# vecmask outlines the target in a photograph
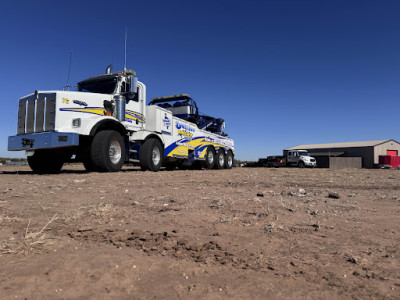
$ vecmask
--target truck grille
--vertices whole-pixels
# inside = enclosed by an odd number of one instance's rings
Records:
[[[36,133],[39,132],[53,131],[55,127],[55,117],[56,95],[55,93],[39,93],[37,99],[34,95],[23,98],[19,100],[18,121],[18,134]]]

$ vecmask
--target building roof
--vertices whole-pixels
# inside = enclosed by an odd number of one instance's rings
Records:
[[[330,148],[328,149],[337,148],[343,148],[364,147],[371,147],[375,146],[391,141],[393,141],[399,144],[398,142],[392,139],[390,140],[384,140],[368,141],[352,142],[334,143],[318,144],[300,145],[293,147],[284,149],[284,150],[288,150],[309,149],[325,149]]]
[[[315,157],[337,157],[342,155],[346,153],[344,152],[337,152],[333,151],[325,152],[311,152],[310,150],[310,156]]]

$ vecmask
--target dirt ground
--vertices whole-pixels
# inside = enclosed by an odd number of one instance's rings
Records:
[[[33,175],[26,166],[0,166],[0,299],[149,299],[153,298],[174,299],[400,299],[400,170],[360,170],[236,168],[229,170],[219,170],[143,172],[131,166],[118,173],[87,173],[79,166],[68,165],[59,175]]]

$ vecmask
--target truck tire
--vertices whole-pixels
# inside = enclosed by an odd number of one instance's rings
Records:
[[[206,169],[212,169],[214,168],[215,160],[215,152],[213,148],[212,147],[208,147],[206,153],[205,158],[205,162],[204,164]]]
[[[231,151],[228,151],[227,155],[225,157],[225,168],[227,169],[231,169],[233,165],[233,155]]]
[[[30,167],[34,173],[41,174],[56,174],[60,173],[60,171],[64,163],[64,159],[62,155],[57,154],[57,152],[53,150],[36,150],[33,156],[29,156],[27,159]]]
[[[124,162],[125,154],[125,146],[123,138],[117,131],[111,130],[105,130],[97,133],[93,139],[91,147],[91,160],[92,166],[88,162],[88,166],[92,167],[93,166],[96,171],[103,172],[118,172],[122,167]]]
[[[162,145],[159,140],[154,138],[150,138],[150,139],[144,142],[140,150],[140,163],[142,170],[149,170],[155,172],[159,171],[162,165],[163,161],[163,156],[164,150]]]
[[[225,154],[223,150],[221,149],[219,149],[216,155],[215,163],[214,168],[217,169],[223,169],[225,165]]]
[[[304,168],[305,166],[304,162],[303,161],[299,161],[298,166],[300,168]]]

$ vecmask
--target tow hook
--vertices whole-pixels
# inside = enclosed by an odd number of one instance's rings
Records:
[[[28,146],[32,148],[34,144],[34,140],[33,139],[29,139],[23,138],[22,141],[22,146]]]

